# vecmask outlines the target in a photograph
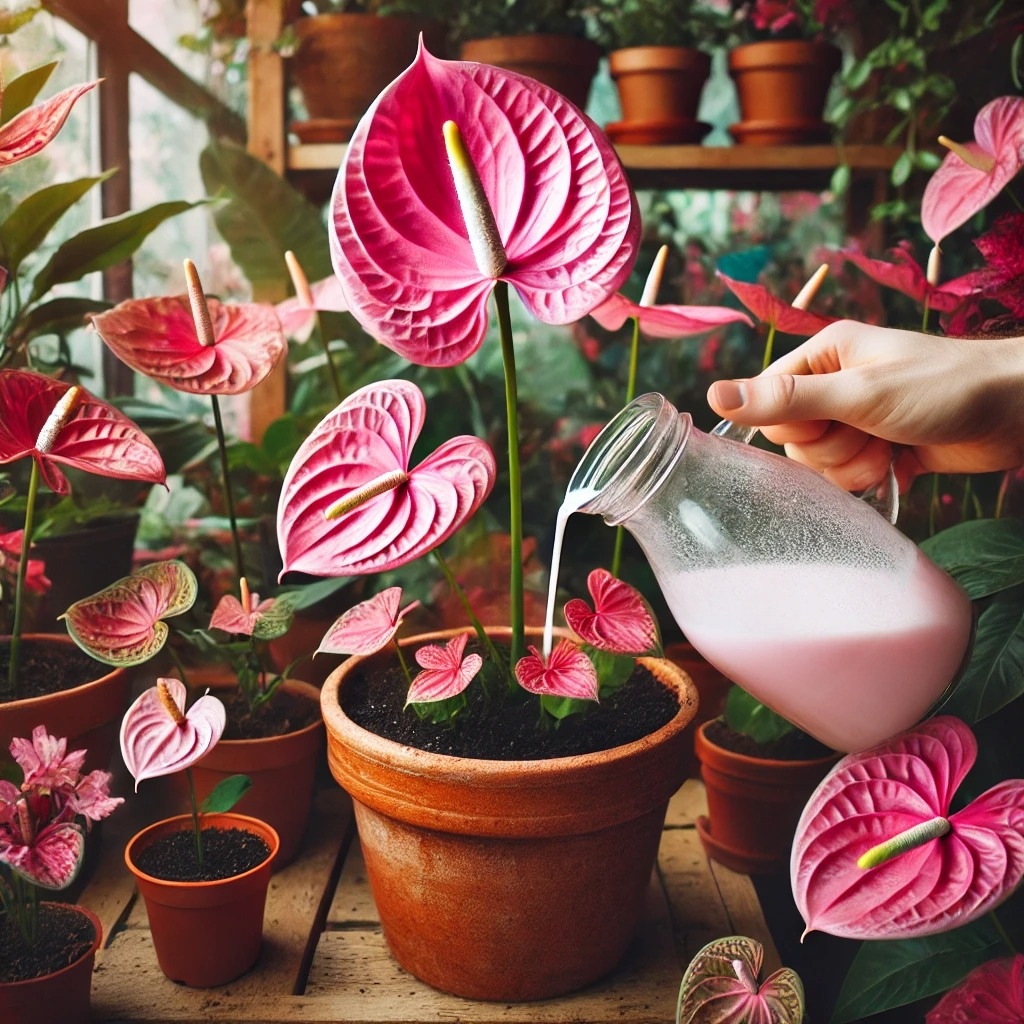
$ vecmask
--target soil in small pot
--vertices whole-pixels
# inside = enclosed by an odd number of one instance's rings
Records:
[[[76,646],[59,646],[22,640],[19,657],[19,699],[36,698],[72,689],[108,674],[112,669],[95,660]],[[0,649],[0,678],[6,678],[10,659],[10,645],[8,640]]]
[[[634,742],[666,725],[680,709],[677,697],[644,668],[638,665],[625,685],[582,714],[568,716],[555,725],[540,726],[537,698],[521,690],[514,694],[504,693],[489,700],[478,679],[466,689],[467,707],[450,723],[436,724],[419,718],[412,708],[403,709],[408,682],[397,663],[383,671],[355,672],[345,683],[342,699],[343,710],[357,725],[385,738],[437,754],[493,760],[539,760],[590,753]],[[473,640],[467,646],[467,652],[480,649]]]
[[[217,693],[227,711],[227,724],[223,739],[230,740],[249,740],[280,736],[295,732],[312,724],[321,718],[319,704],[279,689],[270,700],[252,711],[239,690]]]
[[[165,881],[180,882],[204,882],[230,878],[247,872],[265,861],[270,854],[270,848],[262,837],[242,829],[211,828],[202,828],[203,864],[198,864],[193,831],[187,828],[161,837],[133,856],[134,865],[142,872]]]
[[[721,718],[710,721],[705,727],[705,737],[717,746],[735,753],[757,758],[784,761],[814,760],[835,753],[830,748],[811,736],[799,730],[794,730],[770,743],[760,743],[749,736],[731,729]]]
[[[72,907],[40,906],[39,935],[33,947],[26,947],[14,921],[7,917],[0,918],[0,984],[25,981],[62,970],[81,958],[91,947],[95,939],[94,927],[88,918]]]

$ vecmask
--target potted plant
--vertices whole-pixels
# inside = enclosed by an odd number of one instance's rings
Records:
[[[20,771],[21,781],[0,780],[0,1017],[15,1024],[46,1024],[55,1019],[80,1024],[90,1021],[90,990],[94,958],[102,938],[100,922],[91,911],[72,905],[40,900],[40,891],[59,891],[72,884],[84,856],[85,828],[109,815],[124,800],[109,796],[110,773],[101,770],[84,773],[86,750],[67,751],[67,740],[49,734],[42,724],[32,729],[31,738],[13,738],[9,750]]]

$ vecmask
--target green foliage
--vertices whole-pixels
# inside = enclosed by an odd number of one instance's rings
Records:
[[[599,0],[593,11],[597,41],[608,50],[647,45],[696,47],[708,50],[722,40],[731,20],[698,0]]]
[[[983,519],[960,523],[922,542],[920,546],[930,559],[953,576],[973,599],[983,598],[1024,583],[1024,523],[1017,519]]]
[[[732,686],[727,694],[724,717],[727,725],[735,731],[749,736],[758,743],[769,744],[792,732],[795,728],[792,724],[759,702],[739,686]]]
[[[578,37],[587,37],[587,16],[592,5],[585,0],[451,0],[449,18],[455,39],[459,41],[491,37],[540,33],[568,35]]]
[[[4,85],[0,115],[0,125],[7,123],[24,110],[31,106],[40,91],[49,79],[58,62],[54,61],[29,70]],[[5,22],[0,19],[0,35],[15,29],[3,27]],[[32,13],[38,10],[40,6],[36,5]]]
[[[430,18],[443,18],[446,10],[445,0],[304,0],[301,11],[306,14],[351,13],[374,14],[381,16],[418,16]]]
[[[252,781],[248,776],[237,774],[228,777],[220,781],[201,804],[200,809],[201,813],[224,813],[230,811],[249,790],[252,786]]]

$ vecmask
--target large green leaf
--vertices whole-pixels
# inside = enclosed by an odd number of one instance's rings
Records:
[[[29,70],[12,80],[4,86],[0,111],[0,125],[7,123],[32,104],[56,67],[58,62],[54,61]],[[2,32],[13,31],[13,28],[0,28]],[[29,14],[30,18],[38,9],[37,5]]]
[[[931,559],[948,572],[965,588],[970,596],[975,599],[1024,583],[1024,523],[1016,519],[989,519],[964,522],[945,530],[922,543],[921,547]]]
[[[9,272],[15,273],[25,257],[36,250],[42,243],[50,230],[69,208],[96,185],[112,175],[113,170],[100,175],[57,184],[42,189],[30,195],[13,210],[0,227],[0,244]]]
[[[15,334],[19,342],[27,341],[41,334],[62,334],[73,328],[85,326],[87,315],[110,309],[111,303],[106,301],[75,297],[60,297],[34,307],[19,321]]]
[[[726,700],[724,714],[727,725],[735,731],[751,737],[757,743],[770,744],[795,730],[792,724],[758,701],[746,691],[737,685],[729,688]]]
[[[263,289],[280,288],[287,275],[284,260],[285,250],[292,250],[310,281],[322,279],[332,273],[328,236],[319,211],[277,174],[242,148],[228,144],[211,144],[201,153],[200,168],[208,192],[225,197],[215,208],[214,218],[220,232],[229,245],[233,257],[257,292]]]
[[[960,981],[974,968],[1005,951],[1002,942],[989,920],[984,918],[952,931],[915,940],[892,940],[864,942],[856,955],[843,983],[830,1024],[845,1024],[943,992]]]
[[[132,256],[152,231],[168,219],[208,201],[191,202],[179,200],[159,204],[149,208],[107,220],[78,234],[60,245],[35,279],[30,301],[36,301],[56,284],[76,281],[90,273],[102,270]]]

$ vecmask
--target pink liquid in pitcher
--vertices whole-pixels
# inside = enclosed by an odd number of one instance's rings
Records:
[[[918,552],[906,571],[898,574],[824,565],[742,565],[682,574],[661,583],[668,603],[690,642],[717,668],[765,704],[833,748],[846,752],[862,750],[914,725],[927,713],[955,677],[968,645],[972,616],[968,597],[951,579]]]

